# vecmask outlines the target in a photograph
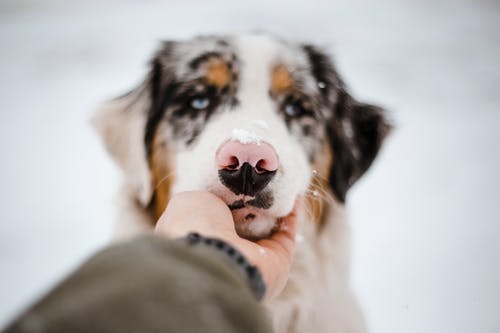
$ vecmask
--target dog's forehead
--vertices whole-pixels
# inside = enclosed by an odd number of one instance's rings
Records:
[[[266,93],[271,89],[271,93],[275,92],[279,93],[292,88],[295,83],[300,83],[302,91],[312,93],[314,89],[313,82],[308,59],[304,51],[299,45],[279,40],[269,36],[260,35],[244,36],[235,39],[235,47],[242,66],[242,83],[246,83],[249,88],[262,87]]]
[[[244,35],[233,37],[199,37],[177,44],[175,50],[178,61],[176,71],[178,77],[188,77],[203,74],[205,64],[214,59],[218,59],[236,72],[240,80],[250,81],[256,87],[268,89],[273,82],[273,76],[277,76],[281,79],[278,83],[284,85],[287,79],[300,82],[303,90],[310,93],[316,92],[314,79],[311,73],[309,60],[306,53],[301,45],[284,41],[268,35]]]
[[[245,54],[252,55],[253,59],[261,61],[267,60],[271,62],[279,59],[294,62],[298,62],[305,60],[304,53],[300,45],[293,43],[284,41],[268,35],[243,35],[241,36],[225,36],[220,37],[212,36],[205,36],[193,38],[189,40],[177,43],[176,53],[185,64],[190,64],[201,56],[215,55],[228,59],[232,56],[240,57]]]
[[[246,36],[235,37],[233,41],[237,54],[241,58],[244,66],[260,66],[269,70],[274,66],[278,64],[285,64],[291,68],[295,66],[303,66],[307,65],[307,60],[303,51],[299,45],[289,42],[283,41],[267,35],[244,35]]]

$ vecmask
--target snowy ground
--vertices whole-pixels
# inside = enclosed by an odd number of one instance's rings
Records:
[[[289,38],[315,42],[335,53],[338,65],[357,97],[387,106],[397,127],[376,164],[350,194],[349,206],[354,239],[353,280],[372,332],[500,332],[500,278],[500,7],[492,1],[358,1],[254,2],[218,1],[67,1],[3,0],[0,4],[0,146],[2,161],[0,168],[0,204],[2,215],[0,229],[0,326],[79,263],[83,258],[107,242],[115,212],[114,194],[119,182],[118,172],[101,147],[87,120],[92,109],[102,100],[122,92],[138,81],[145,71],[145,63],[159,39],[188,37],[199,33],[267,30]]]

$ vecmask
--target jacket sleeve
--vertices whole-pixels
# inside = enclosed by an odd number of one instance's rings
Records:
[[[264,310],[252,293],[244,277],[216,251],[203,247],[190,246],[183,242],[166,240],[155,236],[147,236],[128,242],[112,246],[96,254],[7,328],[5,333],[26,332],[49,332],[54,333],[65,332],[137,332],[141,333],[174,332],[272,332]]]

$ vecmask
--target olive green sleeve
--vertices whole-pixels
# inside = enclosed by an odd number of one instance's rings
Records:
[[[223,258],[213,250],[201,247],[191,247],[184,242],[170,241],[153,236],[147,236],[125,243],[112,246],[96,254],[65,280],[6,329],[5,333],[24,332],[76,332],[129,332],[133,333],[174,332],[215,332],[219,333],[232,332],[271,332],[270,326],[263,308],[253,295],[244,278]]]

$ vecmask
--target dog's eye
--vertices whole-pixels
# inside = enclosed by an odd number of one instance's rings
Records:
[[[210,100],[208,97],[204,96],[197,96],[190,100],[190,105],[193,109],[200,110],[206,109],[210,104]]]
[[[302,106],[297,102],[288,102],[284,105],[284,109],[285,114],[289,117],[296,118],[301,116],[306,113],[306,112]]]

